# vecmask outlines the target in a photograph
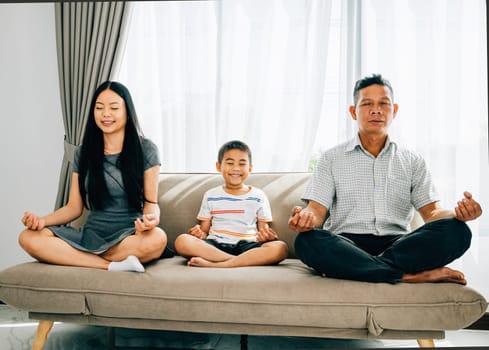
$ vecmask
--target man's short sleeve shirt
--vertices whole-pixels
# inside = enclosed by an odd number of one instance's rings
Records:
[[[379,235],[397,233],[405,233],[410,231],[410,222],[414,214],[413,208],[418,209],[430,203],[439,201],[439,197],[433,184],[431,176],[422,157],[415,152],[400,147],[388,138],[383,149],[376,158],[363,148],[358,135],[350,141],[339,145],[323,153],[320,158],[302,197],[304,201],[314,200],[328,209],[328,216],[324,224],[323,228],[335,233],[367,233]]]

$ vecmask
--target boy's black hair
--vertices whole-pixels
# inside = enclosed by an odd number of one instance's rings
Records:
[[[144,188],[143,184],[144,174],[143,155],[141,141],[143,134],[139,125],[134,104],[128,89],[123,84],[113,81],[104,81],[94,92],[90,106],[88,118],[81,147],[81,152],[79,162],[79,187],[83,203],[86,208],[97,209],[102,209],[110,198],[105,180],[103,163],[104,159],[104,143],[103,134],[95,122],[94,109],[98,97],[104,90],[111,90],[120,96],[124,101],[126,109],[127,119],[122,150],[118,158],[117,165],[121,171],[124,187],[127,193],[130,206],[141,213],[144,203]]]
[[[359,92],[360,90],[372,85],[378,85],[385,86],[389,89],[391,96],[392,100],[394,100],[394,96],[393,89],[390,82],[387,79],[383,78],[381,74],[372,74],[371,76],[367,76],[357,81],[354,88],[353,95],[354,105],[357,106]]]
[[[218,160],[219,164],[221,164],[225,153],[226,152],[233,149],[238,149],[244,152],[248,153],[248,154],[250,165],[252,164],[252,156],[251,151],[248,145],[245,143],[241,141],[237,140],[233,140],[227,142],[220,147],[218,154]]]

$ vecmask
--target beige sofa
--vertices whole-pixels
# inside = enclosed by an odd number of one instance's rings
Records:
[[[302,204],[299,198],[309,177],[309,173],[255,173],[250,176],[248,183],[263,189],[269,195],[274,219],[273,226],[283,240],[289,244],[290,256],[277,266],[268,266],[220,269],[208,269],[186,266],[186,260],[179,256],[159,260],[148,265],[145,273],[111,272],[96,269],[55,266],[36,262],[22,263],[0,272],[0,300],[16,308],[29,311],[30,318],[40,320],[34,348],[42,348],[53,322],[57,321],[120,327],[198,332],[238,334],[304,336],[329,338],[418,339],[420,346],[433,346],[433,339],[444,338],[444,331],[464,328],[479,319],[486,311],[487,303],[484,297],[469,287],[449,283],[411,284],[399,284],[369,283],[321,278],[294,257],[294,234],[287,226],[288,213],[293,206]],[[161,209],[161,226],[167,232],[171,247],[176,236],[194,224],[203,193],[208,189],[221,183],[221,176],[217,174],[160,174],[159,201]]]

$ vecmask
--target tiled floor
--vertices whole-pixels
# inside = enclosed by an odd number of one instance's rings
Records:
[[[125,349],[129,350],[144,349],[205,349],[228,350],[240,349],[240,337],[235,335],[200,334],[192,333],[154,331],[116,328],[110,331],[106,327],[89,326],[61,323],[55,323],[44,350],[95,350],[110,349],[112,342],[117,350]],[[249,336],[248,343],[248,350],[276,350],[362,348],[410,348],[417,347],[416,341],[412,340],[403,341],[395,340],[344,340],[290,337],[275,337]],[[0,349],[5,350],[30,349],[37,325],[36,321],[29,320],[26,313],[11,308],[5,305],[0,305]],[[489,331],[463,330],[454,332],[447,332],[445,340],[435,340],[436,347],[489,347]]]

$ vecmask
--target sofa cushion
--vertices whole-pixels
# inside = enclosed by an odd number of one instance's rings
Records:
[[[478,293],[470,288],[456,284],[429,283],[425,284],[401,284],[367,283],[325,278],[316,275],[297,259],[288,259],[276,266],[245,267],[224,269],[188,267],[184,258],[175,257],[158,261],[149,265],[145,273],[113,272],[84,268],[56,266],[34,262],[21,264],[0,272],[0,295],[7,304],[32,312],[62,314],[89,315],[114,318],[248,324],[255,325],[356,329],[367,329],[372,336],[380,336],[384,330],[452,330],[466,327],[482,316],[487,307],[485,299]]]

